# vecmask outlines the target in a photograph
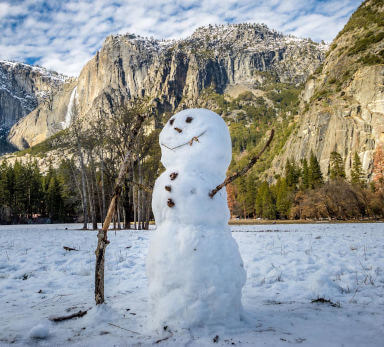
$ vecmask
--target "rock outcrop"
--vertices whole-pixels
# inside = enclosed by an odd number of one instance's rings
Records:
[[[350,174],[354,153],[357,152],[362,162],[367,178],[371,178],[373,166],[373,157],[378,144],[384,144],[384,6],[382,1],[371,0],[364,2],[352,16],[350,20],[332,44],[322,67],[318,72],[310,77],[301,96],[302,108],[296,131],[289,138],[281,154],[274,160],[271,175],[282,172],[287,159],[293,158],[297,163],[303,158],[308,158],[312,150],[319,160],[323,174],[327,175],[331,152],[336,151],[341,155],[344,161],[347,177]]]
[[[39,105],[51,97],[52,93],[64,83],[66,77],[57,73],[48,71],[46,69],[25,64],[6,61],[0,61],[0,153],[4,152],[3,139],[7,134],[10,128],[20,119],[27,115]]]
[[[56,89],[55,93],[39,104],[39,106],[30,113],[15,124],[10,131],[8,137],[13,145],[19,149],[27,148],[37,144],[67,127],[69,122],[65,120],[67,115],[71,110],[67,108],[70,103],[71,96],[76,86],[76,79],[63,84]]]
[[[95,119],[101,113],[112,116],[116,109],[134,98],[146,98],[153,107],[154,116],[158,116],[166,112],[174,112],[177,108],[194,105],[202,90],[209,87],[214,88],[216,92],[221,93],[230,85],[253,85],[259,81],[259,73],[266,72],[274,75],[276,79],[284,82],[303,83],[308,75],[313,72],[323,59],[326,46],[308,40],[285,36],[262,25],[239,24],[241,25],[210,26],[198,29],[190,38],[177,41],[162,41],[143,38],[130,34],[109,36],[100,51],[83,68],[76,82],[64,86],[52,96],[52,100],[41,105],[34,111],[20,121],[13,127],[9,136],[9,141],[20,149],[36,144],[61,129],[72,90],[76,86],[76,98],[80,117]]]

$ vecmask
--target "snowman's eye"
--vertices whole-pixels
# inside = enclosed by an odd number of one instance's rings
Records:
[[[190,117],[187,117],[185,121],[187,122],[185,123],[191,123],[193,119],[193,118],[189,116]]]
[[[169,121],[170,125],[173,125],[174,121],[174,119],[172,119]]]

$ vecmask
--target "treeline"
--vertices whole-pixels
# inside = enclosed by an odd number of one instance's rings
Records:
[[[133,101],[129,107],[117,109],[113,117],[109,117],[100,111],[98,117],[86,123],[77,118],[77,112],[74,108],[75,118],[65,136],[61,136],[60,148],[66,148],[71,159],[66,161],[66,166],[70,168],[73,192],[80,203],[83,228],[87,228],[88,221],[92,224],[92,229],[97,229],[97,224],[104,221],[114,190],[115,183],[121,164],[129,152],[130,162],[128,173],[125,178],[122,193],[116,205],[113,221],[113,227],[119,229],[124,228],[147,229],[152,218],[151,203],[151,197],[153,182],[159,173],[160,165],[160,149],[158,143],[159,130],[154,127],[150,120],[146,121],[137,135],[133,135],[133,128],[138,116],[148,112],[143,103]],[[132,135],[135,139],[132,147],[129,140]]]
[[[121,196],[116,207],[113,222],[115,228],[147,229],[153,216],[151,209],[152,187],[161,170],[158,135],[169,114],[148,118],[135,140],[134,145],[128,148],[136,117],[146,112],[156,112],[141,102],[133,101],[125,109],[115,109],[113,117],[103,114],[102,107],[98,116],[86,121],[78,117],[75,102],[71,127],[57,134],[40,144],[17,153],[43,157],[52,150],[60,153],[61,163],[41,168],[34,162],[23,164],[16,161],[12,166],[4,162],[0,167],[0,223],[49,222],[83,222],[83,228],[87,228],[90,222],[94,230],[105,218],[110,200],[114,193],[114,184],[125,154],[130,153],[130,167],[126,176]],[[246,154],[258,149],[268,128],[275,127],[275,138],[269,150],[248,174],[227,187],[229,204],[232,216],[246,218],[285,219],[334,219],[379,218],[384,216],[384,158],[381,147],[377,148],[374,164],[373,183],[367,183],[358,154],[354,156],[351,177],[346,177],[343,158],[336,152],[332,153],[327,174],[323,177],[317,157],[312,153],[310,157],[297,163],[292,160],[286,162],[284,175],[276,176],[273,182],[261,181],[260,177],[270,167],[272,160],[283,146],[292,129],[292,118],[296,113],[297,104],[294,89],[274,83],[270,89],[265,88],[270,100],[274,100],[278,106],[274,112],[262,98],[246,93],[229,102],[219,95],[208,93],[207,100],[215,99],[230,126],[233,143],[234,160],[229,170],[233,171],[242,168],[247,160]],[[270,112],[268,117],[262,117],[266,110]],[[230,115],[235,110],[238,114],[234,118]]]
[[[69,191],[66,188],[63,182],[65,178],[56,171],[51,166],[44,176],[40,171],[36,161],[25,164],[16,161],[13,165],[3,162],[0,167],[0,223],[19,223],[42,222],[73,222],[77,216],[76,203],[72,198]]]
[[[120,229],[124,228],[147,229],[152,216],[151,205],[152,186],[160,171],[160,149],[158,145],[159,130],[148,120],[135,138],[134,145],[128,148],[129,139],[132,135],[132,127],[137,116],[145,112],[141,104],[132,103],[129,107],[116,110],[114,117],[109,117],[101,112],[96,119],[86,122],[77,118],[76,105],[73,110],[74,118],[71,127],[52,137],[43,143],[19,153],[21,155],[28,153],[41,157],[51,150],[60,151],[61,162],[54,165],[57,169],[47,168],[39,169],[36,163],[21,164],[17,160],[14,165],[2,164],[0,174],[0,223],[51,222],[82,222],[85,230],[90,224],[92,229],[97,229],[104,220],[114,191],[114,186],[121,163],[126,154],[130,153],[131,162],[120,199],[117,204],[113,221],[113,227]]]
[[[325,178],[321,172],[319,163],[313,152],[308,160],[304,159],[299,164],[289,159],[286,164],[284,175],[277,177],[275,184],[270,184],[266,181],[258,181],[256,176],[252,173],[228,188],[228,199],[232,216],[244,218],[285,219],[343,219],[384,218],[384,203],[383,160],[382,152],[380,148],[376,153],[374,164],[374,180],[368,184],[364,178],[365,176],[359,156],[355,152],[351,173],[351,177],[347,179],[342,158],[338,152],[332,152],[328,171]]]
[[[158,135],[169,114],[165,113],[148,119],[138,135],[132,148],[126,147],[132,134],[132,125],[138,115],[148,112],[152,115],[157,112],[146,105],[144,100],[131,100],[124,108],[116,107],[112,116],[104,113],[101,107],[98,114],[88,118],[78,117],[77,102],[73,105],[71,126],[32,148],[21,151],[17,155],[21,156],[28,154],[45,158],[49,161],[46,155],[51,151],[60,152],[60,157],[65,158],[60,164],[54,163],[55,170],[43,167],[41,172],[34,172],[38,179],[40,189],[34,189],[40,200],[35,203],[33,196],[30,205],[12,203],[12,199],[3,199],[0,203],[1,213],[0,222],[15,223],[34,221],[71,222],[83,222],[83,228],[87,228],[89,223],[94,230],[103,221],[106,215],[109,203],[114,192],[114,183],[122,161],[128,151],[131,155],[131,163],[125,181],[121,197],[118,202],[113,223],[115,228],[148,228],[149,222],[153,217],[151,209],[152,187],[162,168],[160,161],[160,149],[158,143]],[[239,155],[242,151],[254,148],[261,140],[265,131],[277,116],[276,110],[268,105],[265,100],[250,93],[244,93],[231,101],[227,101],[224,96],[207,89],[203,94],[202,99],[214,100],[218,107],[217,112],[221,113],[229,124],[233,141],[234,152]],[[291,86],[273,82],[265,91],[271,99],[279,103],[281,112],[286,112],[288,105],[296,104],[295,89]],[[46,205],[47,183],[51,176],[56,177],[61,203]],[[285,119],[276,126],[276,141],[285,142],[279,139],[279,129],[287,129],[289,120]],[[235,111],[240,112],[233,120],[229,115]],[[50,207],[58,205],[57,211],[49,212]],[[32,167],[36,164],[26,164],[23,168]],[[265,75],[272,81],[274,76]],[[15,184],[23,190],[23,185]],[[24,165],[17,163],[17,167]]]

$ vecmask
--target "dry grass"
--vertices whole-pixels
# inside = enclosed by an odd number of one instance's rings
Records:
[[[231,219],[229,222],[230,225],[256,225],[261,224],[259,225],[282,224],[307,224],[320,223],[327,224],[348,223],[383,223],[384,220],[368,220],[370,219],[362,220],[308,220],[310,219],[304,220],[278,220],[256,219]]]

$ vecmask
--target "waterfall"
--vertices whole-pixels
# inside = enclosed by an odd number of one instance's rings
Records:
[[[67,108],[65,119],[63,122],[61,122],[63,129],[65,129],[69,127],[70,126],[73,115],[73,108],[76,97],[76,93],[77,87],[75,87],[72,92],[70,98]]]

